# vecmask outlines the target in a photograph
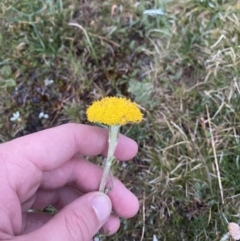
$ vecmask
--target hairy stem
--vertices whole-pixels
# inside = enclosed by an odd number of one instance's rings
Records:
[[[118,125],[114,126],[110,126],[109,129],[108,147],[108,152],[104,167],[103,174],[100,185],[99,190],[101,192],[105,192],[105,190],[107,179],[109,175],[112,163],[115,158],[114,155],[115,150],[117,145],[119,129],[121,127]]]

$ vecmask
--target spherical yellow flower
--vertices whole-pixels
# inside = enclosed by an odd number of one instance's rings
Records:
[[[124,125],[128,123],[132,123],[139,122],[142,120],[143,116],[136,104],[125,98],[119,97],[105,97],[98,101],[93,102],[93,103],[87,110],[87,116],[89,121],[92,122],[97,122],[108,125]]]

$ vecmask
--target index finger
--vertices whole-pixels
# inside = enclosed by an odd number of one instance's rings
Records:
[[[106,154],[108,145],[108,131],[105,129],[97,127],[80,124],[74,124],[67,124],[57,127],[42,131],[2,144],[1,148],[6,152],[10,152],[12,161],[15,159],[23,159],[31,161],[34,164],[42,171],[50,171],[60,166],[72,158],[73,156],[78,154],[91,156],[93,155]],[[119,135],[118,144],[115,153],[116,158],[120,160],[127,160],[132,158],[136,155],[138,147],[135,141],[123,135]]]

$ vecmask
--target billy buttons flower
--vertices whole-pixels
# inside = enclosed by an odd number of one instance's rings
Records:
[[[87,109],[87,113],[88,119],[91,122],[97,122],[111,126],[114,125],[124,125],[128,123],[132,123],[139,122],[142,120],[142,114],[136,104],[136,103],[130,101],[125,98],[119,97],[107,97],[95,102]]]
[[[110,168],[114,159],[115,159],[114,154],[115,149],[117,145],[118,135],[120,126],[129,123],[137,123],[142,120],[143,116],[138,107],[135,103],[125,98],[121,97],[105,97],[98,101],[93,102],[93,103],[87,110],[87,117],[90,122],[96,122],[104,124],[109,126],[108,152],[102,177],[99,189],[99,191],[103,192],[107,192],[106,185],[107,179],[110,172]]]

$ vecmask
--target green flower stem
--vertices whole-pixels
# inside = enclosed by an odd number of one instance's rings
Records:
[[[99,190],[101,192],[105,192],[105,190],[107,179],[109,175],[111,166],[114,159],[115,159],[114,154],[117,144],[118,139],[118,135],[120,127],[120,125],[114,125],[109,127],[109,131],[108,146],[108,152],[107,157],[105,163],[103,174],[100,185]]]

